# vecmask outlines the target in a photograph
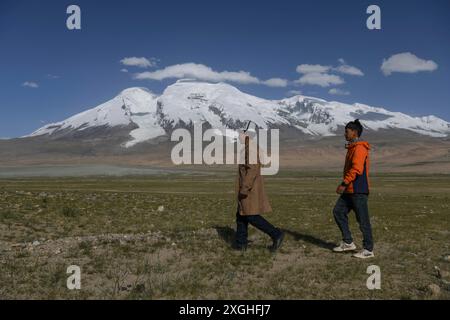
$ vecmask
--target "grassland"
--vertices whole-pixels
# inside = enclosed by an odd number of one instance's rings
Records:
[[[28,178],[0,179],[0,299],[7,299],[228,299],[449,299],[450,246],[450,175],[381,175],[373,177],[370,210],[374,232],[376,259],[362,261],[331,252],[330,248],[340,239],[332,217],[331,211],[337,197],[334,193],[339,174],[283,172],[279,176],[266,178],[266,184],[274,212],[266,215],[269,220],[286,231],[287,236],[283,248],[274,255],[267,250],[270,239],[250,227],[251,243],[246,253],[231,250],[234,233],[235,198],[234,193],[234,172],[225,171],[212,175],[195,174],[191,175],[170,174],[142,177]],[[66,285],[66,268],[73,263],[82,269],[82,290],[67,290]],[[366,268],[374,263],[381,268],[381,290],[368,290],[366,286]],[[361,238],[355,219],[351,214],[351,225],[357,244],[361,246]]]

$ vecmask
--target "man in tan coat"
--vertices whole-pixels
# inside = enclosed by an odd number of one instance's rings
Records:
[[[236,232],[236,241],[235,248],[239,250],[246,250],[248,241],[248,223],[270,236],[273,241],[271,251],[275,252],[282,244],[284,237],[284,233],[264,219],[261,215],[263,213],[271,212],[272,210],[264,188],[263,178],[261,174],[261,165],[259,156],[259,148],[256,142],[252,140],[256,135],[256,124],[248,120],[244,130],[240,133],[239,137],[241,144],[245,144],[245,162],[239,165],[238,173],[237,190],[238,205],[236,216],[237,229]],[[255,161],[251,161],[252,157],[252,150],[257,154],[254,155]]]

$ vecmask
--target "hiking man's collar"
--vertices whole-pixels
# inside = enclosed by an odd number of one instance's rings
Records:
[[[356,138],[346,142],[345,146],[347,147],[351,145],[360,141],[364,141],[358,137]]]

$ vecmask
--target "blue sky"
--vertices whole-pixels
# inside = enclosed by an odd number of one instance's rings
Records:
[[[157,94],[177,79],[173,76],[187,74],[209,79],[222,79],[248,93],[271,99],[283,98],[299,91],[303,94],[350,103],[358,102],[419,116],[433,114],[450,121],[450,0],[422,1],[417,0],[375,1],[354,0],[336,1],[315,0],[311,1],[234,1],[140,1],[136,0],[118,1],[51,0],[41,1],[1,0],[0,8],[0,137],[14,137],[27,134],[49,122],[56,122],[106,101],[127,87],[145,86]],[[81,30],[67,30],[66,25],[66,7],[76,3],[81,9]],[[366,26],[366,9],[371,3],[381,7],[381,30],[368,30]],[[128,57],[146,58],[151,66],[124,65],[119,61]]]

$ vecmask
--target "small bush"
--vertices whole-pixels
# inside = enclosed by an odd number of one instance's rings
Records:
[[[64,206],[61,211],[62,215],[63,215],[67,217],[74,217],[78,215],[79,214],[79,210],[76,208],[65,206]]]

